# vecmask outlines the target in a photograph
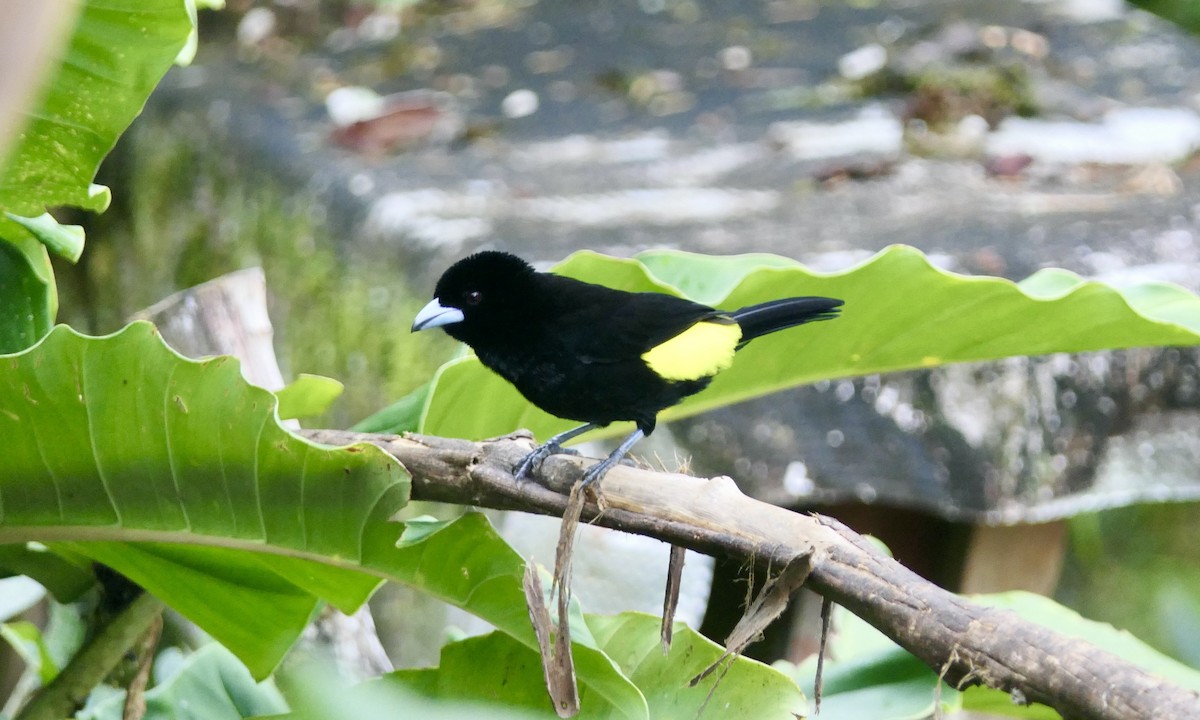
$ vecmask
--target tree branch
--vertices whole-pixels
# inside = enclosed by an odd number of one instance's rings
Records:
[[[142,593],[102,628],[71,660],[58,676],[34,695],[26,706],[15,716],[15,720],[59,720],[66,717],[72,717],[87,698],[90,692],[108,676],[130,649],[142,638],[164,609],[164,603],[148,593]]]
[[[1017,616],[1013,611],[977,605],[933,585],[884,555],[838,521],[818,515],[802,515],[745,497],[728,478],[703,479],[617,466],[603,480],[604,513],[589,503],[583,519],[614,529],[649,536],[705,553],[764,563],[780,569],[799,556],[813,554],[809,587],[865,619],[958,687],[980,684],[1010,692],[1019,700],[1045,703],[1070,720],[1127,720],[1134,718],[1200,717],[1200,694],[1170,683],[1084,641],[1067,637]],[[416,435],[402,437],[310,429],[303,434],[319,442],[338,445],[364,441],[379,445],[397,458],[412,475],[412,498],[561,516],[569,490],[590,460],[554,455],[542,466],[537,482],[517,481],[509,470],[530,448],[527,439],[509,438],[481,443]]]

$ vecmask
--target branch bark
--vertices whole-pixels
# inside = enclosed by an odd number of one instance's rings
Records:
[[[607,475],[602,486],[607,509],[599,516],[593,504],[584,509],[584,519],[615,529],[649,536],[699,551],[782,567],[801,555],[811,554],[810,588],[862,617],[958,687],[984,685],[1010,692],[1017,700],[1048,704],[1069,720],[1116,720],[1200,717],[1200,694],[1170,683],[1080,639],[1070,638],[1024,619],[1010,611],[977,605],[932,584],[885,556],[837,520],[817,515],[802,515],[745,497],[729,478],[704,479],[618,466]],[[509,470],[530,448],[528,439],[517,436],[482,443],[415,435],[402,437],[310,429],[302,433],[314,441],[337,445],[365,441],[375,443],[396,457],[412,475],[412,498],[561,516],[570,489],[590,461],[567,456],[553,456],[542,467],[537,482],[517,481]]]

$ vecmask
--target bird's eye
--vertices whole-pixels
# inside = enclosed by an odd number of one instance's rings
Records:
[[[477,290],[473,290],[467,292],[464,296],[464,300],[467,305],[474,306],[478,305],[482,300],[483,296],[481,292]]]

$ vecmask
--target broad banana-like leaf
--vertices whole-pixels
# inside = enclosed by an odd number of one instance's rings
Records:
[[[805,698],[793,681],[775,669],[745,658],[733,662],[710,697],[720,671],[691,687],[691,680],[720,658],[724,649],[681,623],[677,624],[670,653],[663,655],[658,634],[661,619],[646,614],[630,612],[614,616],[587,615],[585,621],[597,643],[645,693],[652,718],[705,717],[705,705],[714,716],[790,720],[805,713]],[[504,635],[496,633],[457,642],[443,648],[439,667],[399,671],[384,677],[384,682],[401,684],[433,699],[490,701],[502,699],[504,705],[538,710],[546,707],[539,654]],[[617,717],[613,708],[583,689],[578,720]]]

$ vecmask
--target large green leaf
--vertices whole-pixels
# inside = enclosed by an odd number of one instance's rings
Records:
[[[707,704],[716,717],[743,717],[792,719],[805,710],[805,699],[794,682],[778,671],[743,657],[734,662],[710,697],[717,673],[691,688],[689,681],[719,659],[724,649],[682,624],[678,624],[669,656],[662,653],[659,636],[660,619],[641,613],[625,613],[615,616],[586,615],[586,624],[599,646],[645,694],[652,718],[705,717],[699,710]],[[500,633],[468,639],[444,647],[438,668],[399,671],[386,677],[386,682],[401,684],[431,698],[473,700],[541,711],[548,718],[554,713],[546,706],[541,664],[537,652]],[[617,710],[585,689],[581,695],[580,720],[621,717]]]
[[[89,339],[61,326],[32,349],[0,358],[0,453],[6,469],[0,480],[0,543],[42,542],[59,551],[104,562],[142,585],[229,647],[259,677],[269,673],[301,630],[320,598],[352,611],[384,578],[406,583],[473,612],[531,648],[537,647],[522,594],[523,559],[499,537],[483,516],[472,514],[448,524],[419,523],[410,534],[389,518],[407,501],[408,479],[396,462],[372,444],[333,449],[293,436],[278,423],[273,395],[242,381],[237,362],[227,356],[192,362],[166,348],[151,324],[137,323],[112,336]],[[630,719],[647,717],[642,694],[583,632],[579,632],[576,657],[581,682]]]
[[[556,717],[548,701],[541,661],[537,651],[502,633],[492,633],[484,636],[468,638],[443,647],[438,667],[398,671],[385,676],[382,682],[401,686],[418,692],[426,698],[444,701],[455,700],[525,710],[538,717]],[[623,716],[605,698],[589,691],[586,687],[581,690],[581,708],[577,718],[582,720]],[[650,717],[659,717],[652,710]]]
[[[658,632],[661,620],[648,614],[630,612],[614,616],[587,616],[588,625],[600,646],[646,694],[652,717],[707,717],[700,710],[705,707],[717,717],[792,718],[803,713],[806,704],[803,693],[789,678],[774,669],[747,658],[740,658],[730,666],[713,692],[719,671],[691,688],[688,682],[720,658],[724,649],[681,623],[675,623],[673,640],[669,656],[662,653]]]
[[[151,325],[140,322],[109,338],[87,338],[61,326],[30,351],[0,358],[0,457],[5,457],[5,475],[0,480],[0,542],[40,541],[112,565],[199,622],[261,674],[271,670],[323,597],[350,611],[364,601],[380,580],[355,571],[370,521],[381,523],[407,500],[407,479],[391,458],[371,445],[333,451],[290,435],[275,419],[273,395],[243,382],[236,362],[227,356],[194,363],[167,349]],[[329,558],[337,562],[311,563],[307,557]],[[286,555],[267,560],[266,552]]]
[[[187,39],[192,26],[183,0],[90,0],[85,3],[59,68],[50,74],[30,112],[24,130],[8,154],[0,159],[0,309],[0,353],[26,348],[49,331],[57,310],[57,296],[46,248],[75,261],[83,247],[82,230],[58,224],[46,210],[67,205],[101,212],[109,203],[108,189],[91,184],[100,163],[136,115]]]
[[[186,41],[193,25],[182,0],[91,0],[86,2],[58,70],[50,72],[22,132],[8,154],[0,159],[0,308],[0,354],[28,347],[49,331],[59,306],[46,248],[75,262],[83,248],[83,231],[76,227],[60,225],[46,210],[68,205],[99,211],[109,206],[108,189],[91,183],[101,162],[137,114]]]
[[[1177,286],[1155,283],[1118,288],[1060,270],[1039,272],[1020,284],[999,278],[963,276],[938,269],[913,247],[891,246],[857,267],[834,273],[817,273],[787,259],[760,254],[721,258],[671,251],[645,253],[630,261],[584,252],[574,254],[555,270],[562,274],[627,290],[668,292],[725,308],[736,308],[769,299],[798,295],[824,295],[845,300],[840,318],[779,333],[749,344],[707,390],[660,414],[667,421],[812,381],[1014,356],[1157,345],[1200,344],[1200,299]],[[524,426],[543,438],[577,423],[556,419],[531,406],[513,388],[470,356],[449,362],[439,370],[422,418],[422,432],[472,438],[494,437]],[[614,426],[608,434],[625,431]]]
[[[106,208],[109,195],[91,184],[100,163],[142,108],[148,96],[176,58],[188,37],[192,25],[183,0],[89,0],[84,6],[60,69],[51,76],[36,108],[29,115],[29,122],[0,173],[0,210],[34,218],[53,207],[72,206],[98,211]],[[8,218],[0,218],[0,238],[26,232]]]

